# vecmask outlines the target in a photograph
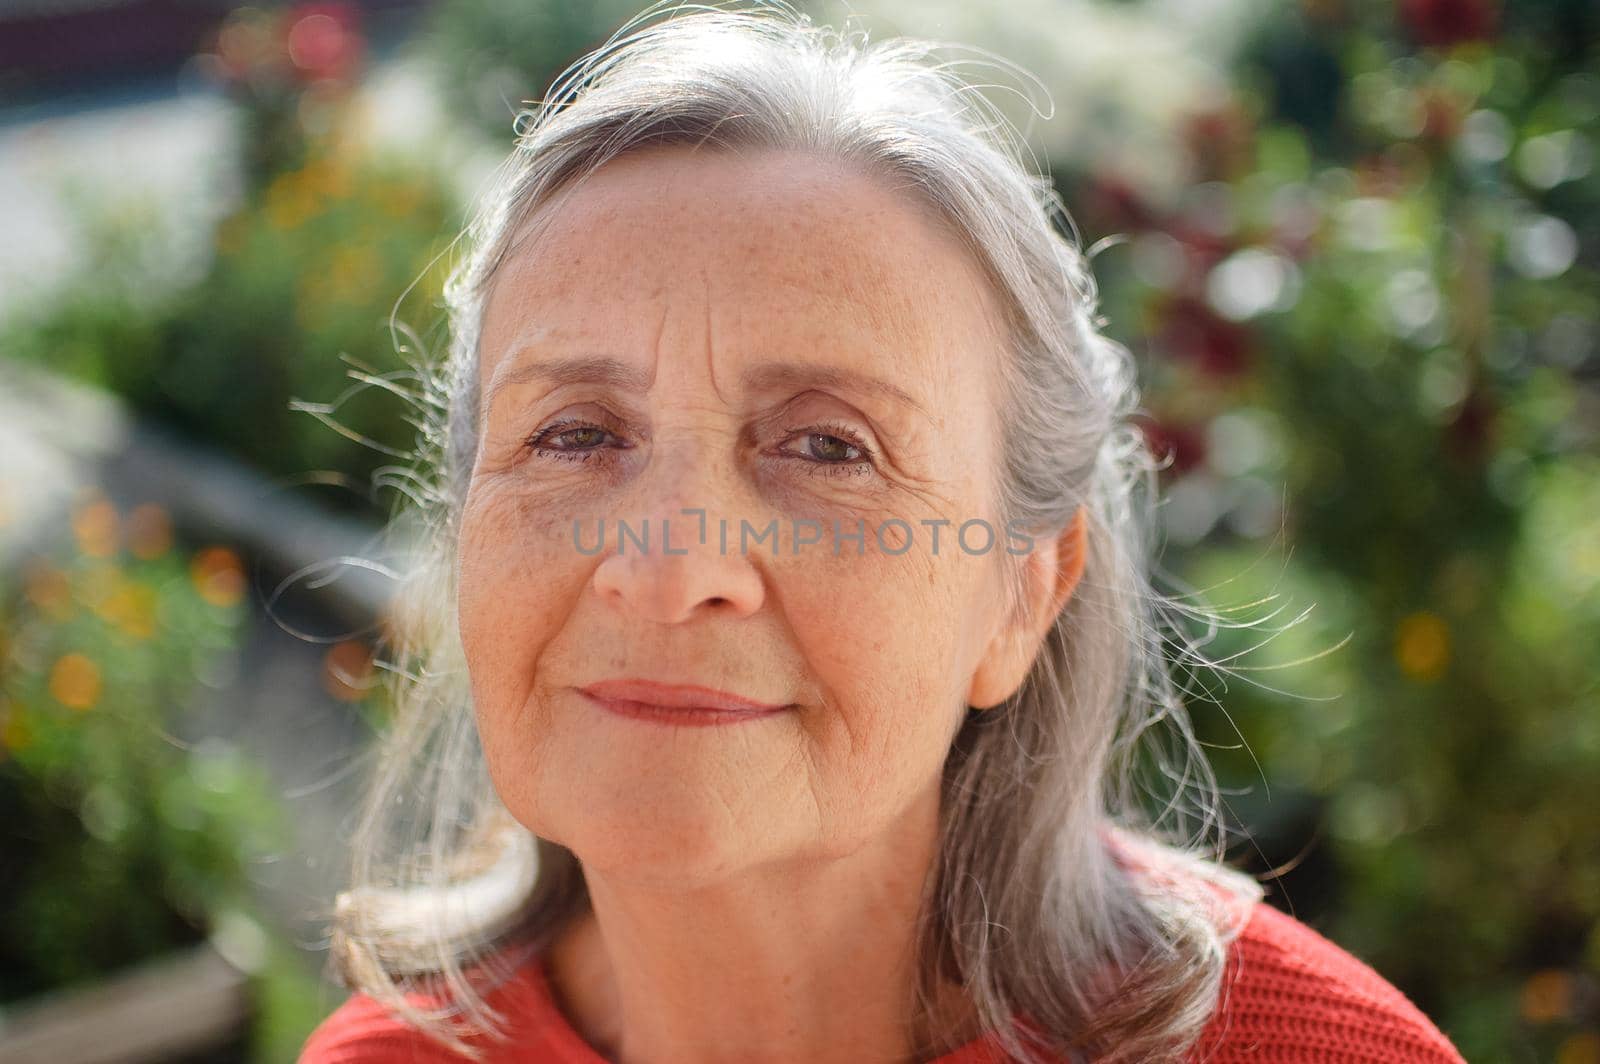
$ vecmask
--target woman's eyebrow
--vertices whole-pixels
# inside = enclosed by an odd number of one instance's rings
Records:
[[[845,391],[856,390],[870,393],[928,415],[924,405],[903,389],[890,382],[867,373],[842,367],[798,362],[767,362],[750,368],[743,375],[743,383],[747,391],[771,390],[784,387],[797,388],[812,386],[830,387]]]
[[[514,354],[509,368],[497,373],[485,397],[484,404],[486,410],[500,390],[512,384],[539,381],[558,386],[575,383],[599,383],[639,392],[649,390],[652,375],[646,370],[617,358],[605,356],[582,356],[521,362]],[[743,375],[742,381],[747,391],[755,391],[822,386],[846,391],[855,390],[870,393],[928,415],[925,406],[905,390],[888,381],[864,372],[843,367],[799,362],[767,362],[750,368]]]
[[[484,399],[484,408],[488,408],[499,391],[512,384],[540,381],[558,386],[575,383],[599,383],[640,392],[647,391],[651,383],[651,373],[617,358],[606,356],[580,356],[532,361],[523,361],[518,352],[509,357],[510,365],[496,374]]]

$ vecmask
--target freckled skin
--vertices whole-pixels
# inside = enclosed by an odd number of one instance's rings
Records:
[[[582,859],[601,926],[556,956],[584,1033],[643,1059],[756,1059],[827,1059],[843,1044],[894,1056],[903,952],[936,837],[939,771],[969,704],[997,704],[1019,686],[1044,627],[1077,577],[1055,578],[1053,540],[1031,558],[1041,589],[1030,625],[1008,626],[999,607],[1005,533],[987,556],[955,550],[956,526],[977,516],[996,524],[998,312],[974,262],[918,202],[883,179],[807,155],[650,149],[610,162],[550,212],[547,226],[515,250],[496,279],[483,324],[480,375],[485,394],[514,367],[555,358],[606,355],[649,374],[643,393],[607,383],[511,382],[485,408],[458,556],[460,628],[484,751],[497,792],[521,823]],[[669,727],[598,711],[573,688],[617,676],[699,684],[796,709],[728,727]],[[920,410],[844,385],[746,390],[744,374],[774,360],[867,371],[911,393]],[[912,526],[912,548],[896,556],[879,549],[871,529],[892,517]],[[569,421],[603,430],[561,437],[543,454],[525,444],[542,427]],[[617,520],[650,525],[652,551],[617,550]],[[737,553],[739,521],[760,529],[777,520],[780,540]],[[832,521],[853,532],[859,518],[868,526],[864,555],[849,541],[833,552]],[[794,550],[792,521],[821,520],[823,541]],[[576,549],[573,521],[590,549],[601,518],[608,533],[598,555]],[[710,535],[703,547],[685,507],[706,509]],[[947,519],[935,557],[925,520]],[[730,552],[717,552],[717,519],[729,521]],[[659,550],[664,519],[681,556]],[[841,425],[872,452],[839,445]]]

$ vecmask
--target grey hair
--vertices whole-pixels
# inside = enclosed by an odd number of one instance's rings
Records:
[[[516,147],[497,172],[463,237],[468,246],[445,285],[451,327],[448,356],[419,373],[419,465],[405,475],[426,531],[401,596],[413,611],[392,637],[395,715],[382,741],[352,844],[352,885],[336,902],[330,959],[344,985],[369,994],[442,1043],[476,1060],[468,1033],[509,1038],[485,996],[589,904],[577,857],[515,823],[492,789],[474,723],[453,611],[458,523],[479,441],[479,327],[496,272],[528,222],[608,160],[649,145],[804,150],[865,167],[921,198],[968,246],[1004,306],[1006,349],[996,354],[1005,426],[996,500],[1003,518],[1058,531],[1082,510],[1089,544],[1083,578],[1055,621],[1022,687],[1000,707],[968,714],[948,755],[942,781],[942,836],[918,923],[917,1038],[941,979],[963,985],[985,1027],[1016,1060],[1174,1061],[1194,1047],[1225,994],[1228,947],[1262,886],[1225,862],[1228,831],[1216,782],[1171,673],[1168,651],[1217,669],[1174,621],[1199,618],[1212,634],[1225,617],[1155,588],[1152,575],[1159,465],[1132,417],[1141,398],[1131,353],[1099,332],[1096,281],[1052,181],[1024,163],[1013,125],[939,53],[955,46],[900,37],[869,44],[865,32],[820,27],[782,1],[751,5],[686,5],[650,7],[559,78],[538,108],[518,114]],[[1151,741],[1158,722],[1169,726],[1173,750]],[[931,1053],[949,1033],[932,1031],[920,1042]],[[444,989],[442,1001],[411,993]]]

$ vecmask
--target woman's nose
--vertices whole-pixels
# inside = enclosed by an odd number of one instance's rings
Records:
[[[606,522],[603,557],[592,578],[600,597],[640,617],[671,625],[708,611],[744,617],[760,609],[764,596],[762,576],[736,536],[722,534],[724,520],[734,530],[747,498],[735,502],[737,471],[710,456],[718,443],[700,446],[686,440],[671,446],[658,446],[629,503],[636,520]]]
[[[605,545],[608,553],[593,573],[594,587],[603,599],[636,616],[664,624],[682,623],[704,612],[724,613],[741,618],[759,610],[764,594],[761,574],[731,541],[727,550],[722,549],[714,518],[701,541],[702,521],[692,513],[646,520],[641,527],[606,528]]]

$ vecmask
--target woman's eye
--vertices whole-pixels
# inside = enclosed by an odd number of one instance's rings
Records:
[[[831,463],[857,460],[860,450],[846,440],[829,434],[819,433],[811,433],[806,435],[806,441],[813,457],[817,460]]]
[[[842,426],[815,426],[810,428],[790,430],[792,434],[789,439],[796,442],[798,449],[783,449],[784,453],[821,467],[832,467],[845,472],[857,472],[871,465],[872,453],[860,438]]]
[[[602,448],[612,433],[605,429],[590,423],[557,423],[541,430],[528,438],[526,445],[537,454],[564,460],[586,460]]]
[[[806,463],[816,472],[860,473],[872,467],[873,453],[855,433],[842,426],[821,425],[787,430],[789,446],[780,449],[780,453]],[[614,433],[600,426],[583,422],[559,422],[540,430],[526,439],[525,446],[539,456],[566,461],[586,461],[603,451],[626,449]]]

